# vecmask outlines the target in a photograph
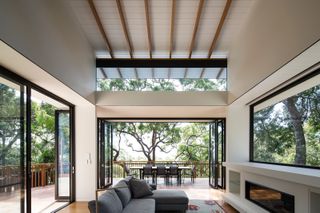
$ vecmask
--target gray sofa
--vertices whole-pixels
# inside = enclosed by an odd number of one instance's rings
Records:
[[[178,190],[157,190],[155,185],[152,186],[148,185],[150,191],[146,193],[142,186],[137,186],[138,188],[134,189],[135,186],[132,185],[130,181],[130,176],[120,181],[113,187],[107,190],[99,196],[98,201],[98,213],[144,213],[167,212],[179,212],[184,213],[187,209],[188,203],[189,201],[187,196],[184,191]],[[96,201],[93,200],[88,203],[88,206],[91,213],[96,213]],[[144,194],[148,193],[148,195]]]

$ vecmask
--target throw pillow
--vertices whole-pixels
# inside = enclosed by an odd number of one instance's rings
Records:
[[[119,182],[113,187],[114,189],[121,201],[123,206],[123,208],[128,204],[131,199],[131,194],[130,190],[128,186],[124,180],[122,180]]]
[[[139,198],[150,195],[153,195],[153,193],[150,189],[149,186],[145,180],[143,180],[132,178],[129,182],[129,184],[132,194],[134,198]]]
[[[98,202],[99,208],[99,212],[108,213],[121,213],[123,209],[121,201],[114,190],[112,189],[110,190],[108,190],[100,196],[99,197]]]

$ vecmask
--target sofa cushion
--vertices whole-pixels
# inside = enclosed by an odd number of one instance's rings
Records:
[[[96,213],[96,201],[94,200],[92,200],[88,202],[88,206],[90,213]]]
[[[128,176],[122,180],[125,181],[127,185],[129,185],[129,181],[134,177],[132,176]]]
[[[185,192],[180,190],[155,190],[154,192],[153,190],[153,195],[151,195],[144,198],[151,198],[155,200],[157,205],[160,204],[188,204],[189,200]]]
[[[154,213],[155,211],[155,201],[152,199],[132,199],[128,204],[123,210],[123,213]]]
[[[128,186],[124,180],[119,181],[114,187],[113,187],[118,196],[122,203],[123,208],[128,204],[131,199],[131,194],[130,190]]]
[[[133,178],[129,181],[129,185],[132,193],[133,198],[140,198],[145,196],[152,195],[153,193],[150,189],[149,185],[147,184],[145,180],[141,180]]]
[[[122,203],[117,194],[113,189],[109,189],[111,190],[107,190],[106,192],[99,196],[98,201],[99,199],[98,205],[99,203],[99,212],[108,213],[121,213],[123,209]]]

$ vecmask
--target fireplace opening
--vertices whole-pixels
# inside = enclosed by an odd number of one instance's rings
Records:
[[[294,213],[294,196],[286,193],[257,184],[247,181],[245,181],[245,193],[246,199],[247,199],[265,209],[273,213]]]

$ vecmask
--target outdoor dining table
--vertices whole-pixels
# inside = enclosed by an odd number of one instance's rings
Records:
[[[181,174],[182,170],[192,170],[192,167],[188,166],[178,166],[178,174],[180,182],[181,180]],[[142,178],[142,176],[143,166],[134,166],[130,167],[130,171],[131,169],[133,170],[138,170],[139,168],[139,175],[141,180]],[[157,166],[152,166],[152,170],[154,173],[157,169]],[[166,170],[168,171],[170,170],[170,166],[166,166]]]

